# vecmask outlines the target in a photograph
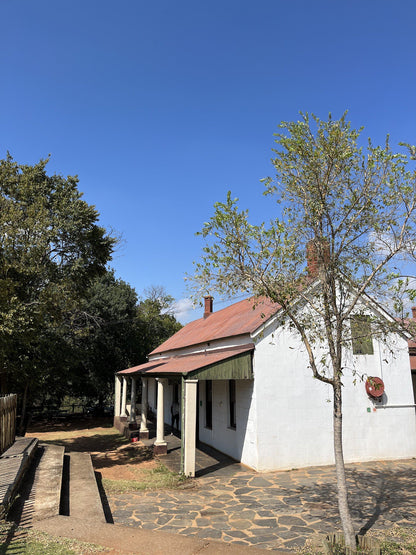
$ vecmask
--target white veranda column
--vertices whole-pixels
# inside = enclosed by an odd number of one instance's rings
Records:
[[[167,454],[167,443],[164,438],[164,391],[167,379],[162,378],[156,378],[157,384],[157,421],[156,440],[154,444],[154,454]]]
[[[147,417],[148,395],[148,378],[142,377],[142,389],[141,412],[140,435],[140,439],[149,439],[149,431],[147,425]]]
[[[137,428],[136,417],[136,378],[132,376],[131,381],[131,401],[130,416],[129,425],[130,429],[135,429]]]
[[[121,402],[121,377],[117,375],[115,377],[115,393],[114,410],[114,414],[115,418],[120,416]]]
[[[197,388],[198,380],[185,380],[185,410],[184,451],[184,472],[185,476],[195,477],[195,461],[196,439],[196,412],[197,408],[196,404],[197,396]]]
[[[126,415],[126,411],[127,391],[127,379],[124,375],[123,377],[122,388],[121,411],[120,417],[125,417]]]

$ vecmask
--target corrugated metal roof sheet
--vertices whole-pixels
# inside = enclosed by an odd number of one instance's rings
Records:
[[[152,369],[145,372],[146,375],[151,375],[159,373],[179,374],[188,373],[225,360],[254,349],[254,345],[253,343],[229,349],[223,349],[215,351],[170,358],[166,363],[158,367]]]
[[[260,327],[263,323],[280,309],[280,305],[273,303],[268,299],[264,298],[252,299],[243,300],[211,314],[206,318],[202,318],[189,323],[150,353],[152,355],[166,352],[215,340],[251,333]]]
[[[149,362],[133,367],[117,372],[117,374],[126,375],[137,373],[142,373],[153,368],[157,366],[160,366],[163,362],[163,360],[159,360],[157,361],[153,361]]]
[[[177,374],[188,373],[228,359],[250,351],[254,350],[254,344],[251,343],[226,349],[220,349],[213,351],[203,352],[196,354],[173,357],[166,359],[162,359],[137,366],[118,372],[118,375],[128,375],[137,374],[144,375],[167,374]]]

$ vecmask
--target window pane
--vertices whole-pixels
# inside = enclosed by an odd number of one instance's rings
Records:
[[[353,354],[362,354],[366,355],[370,354],[374,354],[373,344],[371,330],[371,322],[369,316],[354,316],[351,320],[351,333]]]
[[[205,383],[205,424],[206,428],[212,428],[212,381],[208,379]]]
[[[236,428],[236,381],[234,380],[229,380],[229,423],[231,428]]]

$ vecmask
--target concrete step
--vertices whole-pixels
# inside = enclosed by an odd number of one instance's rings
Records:
[[[16,438],[13,445],[1,455],[0,460],[0,519],[5,516],[17,493],[20,485],[25,474],[29,468],[35,456],[38,440],[34,438]]]
[[[39,443],[33,463],[27,475],[20,491],[20,496],[11,509],[10,519],[20,524],[20,526],[32,526],[33,522],[47,518],[58,516],[60,511],[60,504],[62,481],[62,469],[64,453],[64,447]]]
[[[35,496],[33,510],[34,514],[33,516],[34,520],[40,520],[54,516],[59,515],[61,494],[64,451],[65,450],[63,446],[42,444],[40,447],[43,451],[35,476],[34,487]]]
[[[92,464],[91,457],[88,453],[72,452],[68,454],[69,456],[69,516],[87,521],[106,522],[103,508]]]

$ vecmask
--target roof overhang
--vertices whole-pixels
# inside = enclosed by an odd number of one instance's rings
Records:
[[[198,353],[154,360],[144,364],[118,372],[117,375],[134,377],[140,375],[144,377],[148,377],[176,376],[184,375],[189,378],[200,379],[211,379],[215,380],[226,379],[253,379],[252,360],[252,353],[255,345],[252,343],[229,348],[206,351]]]

